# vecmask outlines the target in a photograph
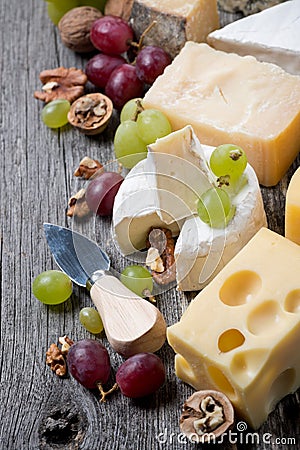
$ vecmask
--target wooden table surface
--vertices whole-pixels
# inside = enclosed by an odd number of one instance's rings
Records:
[[[73,172],[82,157],[88,155],[105,162],[113,158],[112,140],[118,121],[117,113],[105,133],[98,138],[88,138],[69,126],[56,132],[45,127],[40,118],[42,103],[33,98],[33,92],[40,87],[39,74],[43,69],[61,66],[84,68],[86,60],[63,46],[56,30],[47,17],[45,3],[41,0],[1,0],[0,9],[1,57],[0,62],[1,75],[0,132],[1,164],[0,250],[1,260],[1,335],[0,450],[51,449],[119,450],[138,449],[191,449],[195,447],[180,435],[178,424],[182,403],[194,391],[191,387],[176,379],[173,368],[174,353],[166,343],[159,353],[166,365],[167,382],[153,397],[138,401],[133,401],[124,397],[118,392],[105,404],[100,404],[97,395],[88,391],[71,378],[58,379],[45,364],[45,353],[49,345],[65,333],[75,340],[90,336],[79,323],[78,314],[82,307],[92,305],[87,290],[75,286],[73,296],[65,303],[55,307],[44,306],[34,298],[31,291],[32,280],[41,272],[56,267],[52,259],[43,234],[42,222],[51,222],[66,226],[73,226],[72,220],[66,217],[66,206],[70,195],[84,186],[84,182],[74,177]],[[215,448],[226,449],[300,449],[299,422],[299,392],[284,398],[254,437],[246,439],[247,430],[243,433],[237,431],[236,441],[220,444]],[[291,176],[300,161],[300,157],[277,187],[262,190],[270,228],[282,234],[284,230],[284,210],[286,189]],[[93,219],[85,224],[87,234],[98,241],[109,252],[114,266],[119,269],[126,263],[118,255],[112,243],[109,219]],[[182,295],[174,289],[158,297],[158,306],[165,316],[168,324],[176,322],[194,294]],[[117,369],[122,359],[110,349],[106,339],[101,339],[110,351],[113,370]],[[222,13],[221,18],[222,25],[238,17]]]

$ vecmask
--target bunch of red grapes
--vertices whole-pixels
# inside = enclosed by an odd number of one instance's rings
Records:
[[[89,80],[96,86],[105,90],[105,94],[112,100],[115,108],[120,110],[128,100],[142,96],[146,85],[151,85],[159,75],[163,73],[165,67],[171,63],[171,58],[162,48],[155,46],[146,46],[137,50],[137,55],[133,63],[129,62],[129,55],[131,50],[140,47],[135,41],[133,30],[127,22],[119,17],[107,15],[95,21],[90,32],[90,38],[95,48],[102,51],[89,60],[86,66],[86,73]]]

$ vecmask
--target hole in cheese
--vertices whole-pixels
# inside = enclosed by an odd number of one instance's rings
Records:
[[[228,278],[224,283],[219,292],[219,297],[222,302],[229,306],[236,306],[244,304],[252,299],[258,292],[261,288],[262,282],[260,276],[255,272],[247,270],[243,270],[235,273]]]
[[[242,345],[245,341],[245,337],[239,330],[235,329],[229,329],[224,332],[219,336],[218,343],[218,347],[221,352],[228,352]]]
[[[241,382],[246,384],[250,380],[254,379],[258,372],[266,361],[268,354],[268,350],[260,349],[249,349],[251,350],[242,351],[235,354],[230,365],[230,369],[234,376],[240,378]]]
[[[278,303],[272,300],[268,300],[259,305],[258,307],[251,311],[248,317],[247,325],[250,332],[255,335],[266,335],[271,332],[276,333],[277,331],[277,327],[282,321],[282,312]]]
[[[298,289],[291,291],[286,297],[284,307],[287,312],[294,313],[300,313],[300,289]]]
[[[235,391],[233,387],[227,378],[223,373],[221,370],[214,366],[210,366],[209,368],[208,366],[208,372],[211,379],[214,384],[214,385],[231,399],[235,396]]]
[[[267,413],[273,410],[277,403],[281,399],[288,394],[293,390],[293,386],[295,382],[296,376],[296,372],[294,368],[288,368],[279,375],[273,382],[270,389],[268,396],[267,409]]]

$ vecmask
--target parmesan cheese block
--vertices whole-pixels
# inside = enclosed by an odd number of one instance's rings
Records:
[[[285,220],[285,235],[287,238],[300,245],[300,168],[298,168],[292,177],[288,187],[286,197]]]
[[[155,25],[144,37],[143,43],[147,45],[156,45],[163,48],[174,58],[179,52],[184,45],[186,41],[190,40],[198,42],[205,42],[208,34],[219,27],[219,20],[216,0],[135,0],[132,7],[130,23],[138,39],[150,24],[156,21]]]
[[[203,291],[198,294],[185,311],[180,321],[167,329],[167,336],[169,343],[176,352],[175,363],[177,376],[198,390],[213,389],[222,391],[228,396],[239,414],[254,428],[258,428],[264,421],[281,398],[297,389],[300,385],[300,356],[299,352],[300,330],[300,247],[287,239],[263,227],[250,241],[226,266]]]
[[[215,229],[201,221],[197,215],[197,205],[199,197],[216,182],[216,178],[210,170],[207,162],[214,148],[209,146],[202,146],[189,125],[158,140],[149,147],[148,157],[133,168],[123,182],[115,198],[113,213],[113,230],[115,239],[121,251],[125,256],[145,248],[148,235],[152,227],[163,227],[171,229],[173,235],[179,235],[175,248],[177,284],[180,290],[198,290],[205,286],[219,271],[249,240],[259,228],[266,225],[266,218],[257,178],[252,168],[248,164],[245,171],[244,185],[237,195],[233,195],[232,201],[236,207],[236,213],[225,229]]]
[[[273,64],[259,62],[252,56],[243,57],[215,50],[205,44],[187,42],[172,64],[166,68],[164,74],[160,76],[146,94],[144,100],[144,108],[158,108],[166,114],[175,130],[190,123],[202,144],[215,145],[231,143],[241,146],[245,150],[249,162],[255,170],[260,183],[266,186],[271,186],[278,183],[300,150],[300,77],[292,76]]]
[[[289,73],[300,75],[300,0],[294,0],[285,2],[256,14],[233,22],[226,26],[209,34],[207,40],[210,45],[219,50],[236,53],[242,56],[247,55],[255,56],[258,60],[277,64]]]

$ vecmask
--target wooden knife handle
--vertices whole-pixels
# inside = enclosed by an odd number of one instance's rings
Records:
[[[135,294],[122,284],[120,280],[113,276],[105,272],[93,285],[90,291],[91,297],[102,319],[107,338],[114,350],[124,356],[127,357],[140,352],[154,352],[161,348],[166,339],[166,323],[160,311],[151,303]]]

